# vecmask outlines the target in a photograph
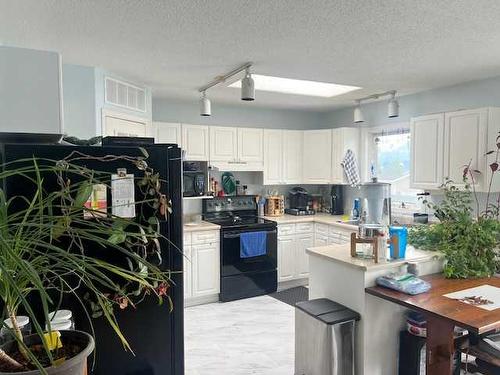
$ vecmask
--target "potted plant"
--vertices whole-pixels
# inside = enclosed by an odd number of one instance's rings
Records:
[[[496,138],[496,150],[490,150],[487,154],[495,157],[489,166],[491,172],[484,204],[475,188],[476,176],[482,172],[471,168],[471,163],[464,166],[463,175],[463,190],[454,185],[453,181],[447,179],[441,188],[444,194],[443,200],[437,204],[424,199],[423,203],[433,210],[440,223],[417,227],[409,232],[409,243],[418,248],[441,251],[445,256],[444,275],[449,278],[466,278],[489,277],[500,271],[499,251],[500,241],[500,193],[495,193],[491,191],[494,179],[499,171],[500,135]]]
[[[29,159],[19,160],[4,166],[0,172],[0,298],[11,324],[2,326],[11,339],[0,348],[0,373],[43,374],[83,374],[87,359],[94,348],[93,336],[83,332],[73,331],[52,332],[48,311],[58,309],[65,295],[72,294],[85,308],[89,317],[103,316],[111,326],[126,349],[131,349],[118,324],[114,310],[134,306],[148,295],[154,295],[160,304],[170,300],[167,293],[170,283],[169,273],[162,271],[150,259],[160,255],[159,219],[164,218],[169,207],[168,200],[161,192],[161,182],[158,175],[147,165],[147,155],[143,149],[144,157],[115,156],[95,157],[74,152],[63,160]],[[111,174],[88,169],[79,162],[90,160],[127,163],[140,177],[137,183],[146,198],[136,203],[138,216],[135,220],[117,217],[105,211],[91,209],[86,204],[96,185],[110,185]],[[32,185],[33,195],[7,197],[1,187],[7,179],[15,179],[16,183]],[[16,318],[19,312],[29,316],[34,333],[27,337],[23,335]],[[45,189],[48,181],[53,181],[52,189]],[[111,261],[110,256],[121,261]]]

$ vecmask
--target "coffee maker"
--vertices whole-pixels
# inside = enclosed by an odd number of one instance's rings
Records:
[[[299,187],[295,187],[290,190],[289,195],[289,208],[285,209],[285,213],[298,216],[307,215],[314,215],[315,211],[311,208],[312,202],[312,198],[306,189]]]
[[[331,209],[330,211],[332,215],[343,215],[344,213],[343,193],[343,189],[342,185],[333,185],[331,189]]]

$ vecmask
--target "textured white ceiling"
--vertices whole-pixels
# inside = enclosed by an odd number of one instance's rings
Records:
[[[258,92],[256,101],[245,105],[324,110],[350,104],[354,98],[381,90],[396,89],[404,94],[500,74],[500,0],[256,0],[85,0],[0,0],[0,43],[61,52],[65,63],[100,66],[153,88],[155,96],[198,99],[196,88],[245,61],[255,61],[254,71],[263,74],[360,86],[365,90],[327,99]],[[209,93],[214,102],[239,103],[239,90],[220,86]]]

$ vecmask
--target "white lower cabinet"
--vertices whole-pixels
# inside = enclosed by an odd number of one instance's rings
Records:
[[[278,282],[293,280],[295,277],[295,247],[296,249],[294,236],[285,236],[278,238]]]
[[[192,305],[205,302],[204,299],[217,300],[220,289],[220,256],[219,231],[197,231],[184,233],[184,269],[183,273],[184,287],[184,296],[186,301],[186,305]]]
[[[305,278],[309,277],[309,263],[306,249],[314,246],[314,240],[313,223],[302,223],[298,224],[284,224],[278,226],[278,281],[281,282]]]
[[[192,249],[190,245],[186,246],[185,244],[184,248],[183,269],[184,292],[184,298],[186,299],[192,297],[192,273],[191,269]]]
[[[193,277],[192,294],[193,297],[200,297],[219,293],[219,286],[220,282],[219,275],[219,259],[218,248],[219,246],[213,243],[197,245],[192,245],[192,273]]]
[[[314,237],[313,232],[309,234],[301,234],[296,236],[296,257],[297,261],[296,265],[297,267],[296,272],[298,278],[304,278],[309,276],[309,257],[307,253],[306,254],[306,249],[314,246]]]

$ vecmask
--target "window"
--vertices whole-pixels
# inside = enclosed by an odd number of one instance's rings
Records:
[[[393,203],[401,204],[401,202],[413,204],[417,204],[417,193],[422,191],[410,188],[410,144],[411,136],[409,128],[400,129],[376,133],[371,133],[373,137],[372,150],[373,157],[370,167],[370,173],[375,175],[379,181],[391,183],[391,191]]]

